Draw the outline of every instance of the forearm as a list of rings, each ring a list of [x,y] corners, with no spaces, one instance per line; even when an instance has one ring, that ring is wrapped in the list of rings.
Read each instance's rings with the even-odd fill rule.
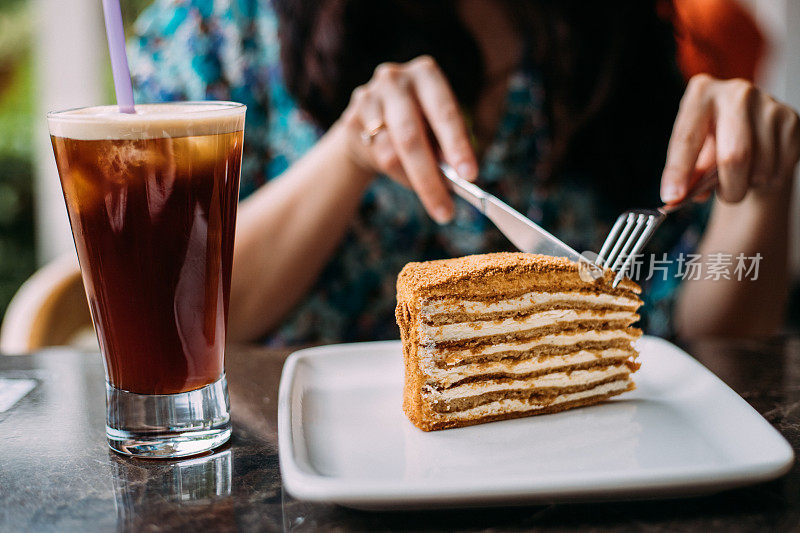
[[[231,341],[253,340],[272,329],[309,289],[340,242],[352,219],[371,175],[353,164],[343,147],[340,129],[335,125],[306,155],[279,177],[241,203],[238,216],[234,254],[228,336]]]
[[[681,290],[675,310],[675,321],[678,334],[685,338],[713,335],[737,336],[761,336],[775,333],[783,321],[789,281],[787,248],[788,244],[789,206],[791,194],[790,186],[783,190],[770,192],[752,191],[742,202],[732,205],[716,200],[708,226],[698,251],[702,258],[704,279],[711,253],[731,254],[733,259],[740,253],[747,257],[761,256],[757,279],[739,279],[732,274],[730,279],[709,279],[687,280]]]

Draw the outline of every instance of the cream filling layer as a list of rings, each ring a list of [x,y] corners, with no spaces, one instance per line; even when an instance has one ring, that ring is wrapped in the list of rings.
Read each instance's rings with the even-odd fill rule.
[[[608,394],[622,391],[628,388],[631,380],[625,379],[607,383],[588,390],[560,395],[551,402],[543,405],[536,405],[526,401],[515,399],[505,399],[492,402],[462,411],[445,413],[431,412],[432,417],[438,420],[470,420],[488,416],[543,409],[550,406]]]
[[[521,375],[542,371],[553,368],[575,365],[589,362],[602,361],[606,359],[616,360],[626,357],[630,354],[630,350],[615,348],[611,348],[602,350],[592,351],[583,350],[569,354],[519,360],[506,360],[467,364],[451,368],[442,368],[435,365],[429,360],[421,362],[421,372],[428,377],[428,381],[445,387],[449,387],[456,382],[469,377],[492,374]]]
[[[579,291],[571,291],[567,292],[530,292],[518,297],[506,299],[490,303],[478,301],[447,299],[428,300],[422,303],[421,312],[424,316],[432,317],[436,315],[458,313],[479,314],[518,311],[537,306],[556,302],[583,303],[597,305],[627,307],[635,310],[641,305],[641,301],[636,297],[605,294],[584,293]]]
[[[427,387],[423,387],[423,396],[428,401],[446,401],[471,397],[492,392],[515,391],[524,391],[536,388],[561,388],[584,385],[600,381],[609,377],[622,374],[629,375],[630,371],[626,365],[622,364],[599,369],[591,369],[555,372],[525,379],[513,380],[487,380],[467,383],[440,391],[434,390],[425,391]]]
[[[424,364],[431,362],[441,362],[456,363],[485,356],[506,352],[524,353],[544,346],[561,347],[586,342],[606,342],[620,340],[634,341],[639,336],[623,329],[615,330],[593,330],[578,332],[556,333],[521,342],[517,341],[497,343],[481,347],[473,352],[469,349],[443,351],[433,345],[423,345],[419,347],[419,355]]]
[[[499,320],[465,322],[433,326],[421,323],[419,327],[421,343],[434,343],[451,341],[466,340],[487,336],[513,333],[537,328],[587,320],[600,320],[613,321],[626,320],[632,323],[639,319],[638,315],[632,311],[607,311],[572,309],[556,309],[531,314],[522,318],[512,317]]]

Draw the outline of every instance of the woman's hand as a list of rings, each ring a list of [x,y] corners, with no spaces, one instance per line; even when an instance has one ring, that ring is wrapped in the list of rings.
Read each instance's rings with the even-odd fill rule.
[[[796,112],[758,89],[748,81],[738,79],[722,81],[703,74],[692,77],[682,99],[670,141],[661,186],[661,195],[664,202],[671,203],[682,199],[696,179],[716,165],[719,177],[717,192],[719,199],[729,203],[741,202],[749,190],[770,191],[780,190],[790,183],[800,154],[800,121]]]
[[[478,166],[457,101],[446,78],[434,60],[428,56],[421,56],[405,64],[385,63],[377,67],[371,81],[353,91],[351,100],[340,121],[346,131],[345,138],[353,160],[357,166],[371,174],[382,173],[415,190],[428,213],[440,224],[452,219],[453,207],[451,196],[444,184],[438,169],[438,161],[440,157],[456,169],[461,178],[472,180],[477,176]]]

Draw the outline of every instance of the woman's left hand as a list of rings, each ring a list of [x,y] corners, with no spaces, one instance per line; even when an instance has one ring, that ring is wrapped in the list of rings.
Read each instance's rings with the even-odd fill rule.
[[[661,186],[662,201],[672,203],[682,199],[696,179],[716,165],[719,177],[717,196],[727,203],[739,203],[750,190],[780,190],[791,181],[800,153],[800,119],[792,108],[775,100],[749,82],[741,79],[719,80],[703,74],[691,78],[682,99],[670,141]]]

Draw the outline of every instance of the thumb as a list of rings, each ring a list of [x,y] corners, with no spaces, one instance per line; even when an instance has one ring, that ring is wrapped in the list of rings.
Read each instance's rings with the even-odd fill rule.
[[[716,142],[714,136],[710,134],[706,139],[700,153],[691,177],[689,189],[690,191],[698,181],[716,166]],[[695,197],[695,202],[702,203],[708,200],[712,194],[713,188],[712,189]]]

